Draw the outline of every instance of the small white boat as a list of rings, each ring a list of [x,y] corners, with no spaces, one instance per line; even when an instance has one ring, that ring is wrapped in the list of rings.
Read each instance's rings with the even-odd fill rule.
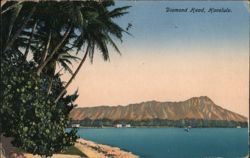
[[[188,128],[183,129],[187,132],[189,132],[190,129]]]

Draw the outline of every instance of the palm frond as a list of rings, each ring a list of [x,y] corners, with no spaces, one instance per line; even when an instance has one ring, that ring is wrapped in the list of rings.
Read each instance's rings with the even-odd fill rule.
[[[117,18],[122,16],[130,12],[127,11],[125,11],[131,7],[132,6],[123,6],[125,7],[116,8],[113,10],[109,12],[108,11],[108,16],[112,18]]]

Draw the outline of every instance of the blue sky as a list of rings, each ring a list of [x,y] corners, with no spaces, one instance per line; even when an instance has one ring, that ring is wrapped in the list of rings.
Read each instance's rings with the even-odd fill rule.
[[[212,47],[219,47],[227,45],[237,44],[240,47],[248,45],[249,31],[248,25],[249,21],[249,14],[246,7],[246,2],[232,1],[201,1],[203,2],[195,1],[187,1],[189,2],[181,1],[117,1],[116,7],[117,6],[131,5],[133,7],[129,9],[129,14],[119,19],[118,21],[122,26],[126,27],[128,22],[132,23],[133,27],[130,31],[133,37],[126,36],[124,47],[137,45],[137,47],[172,47],[176,45],[188,46],[191,45],[207,46]],[[233,12],[231,13],[166,13],[165,11],[165,7],[176,8],[204,8],[202,7],[208,8],[212,7],[217,8],[230,8]]]

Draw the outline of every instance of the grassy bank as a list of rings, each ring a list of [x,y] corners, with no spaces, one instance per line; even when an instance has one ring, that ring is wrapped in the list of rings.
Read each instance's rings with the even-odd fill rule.
[[[67,150],[66,150],[62,152],[58,153],[61,154],[74,155],[78,155],[82,157],[86,157],[87,158],[87,157],[84,153],[74,146],[69,147]]]

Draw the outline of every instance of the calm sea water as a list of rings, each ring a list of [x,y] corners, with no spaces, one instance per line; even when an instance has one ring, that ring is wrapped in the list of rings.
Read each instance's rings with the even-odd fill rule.
[[[100,143],[119,147],[125,150],[130,151],[138,155],[143,158],[212,158],[217,157],[230,158],[234,158],[243,157],[247,155],[248,151],[248,132],[247,128],[236,129],[230,128],[213,128],[191,129],[190,132],[185,132],[184,129],[178,128],[121,128],[123,129],[115,128],[91,129],[85,128],[81,128],[77,131],[80,137]]]

